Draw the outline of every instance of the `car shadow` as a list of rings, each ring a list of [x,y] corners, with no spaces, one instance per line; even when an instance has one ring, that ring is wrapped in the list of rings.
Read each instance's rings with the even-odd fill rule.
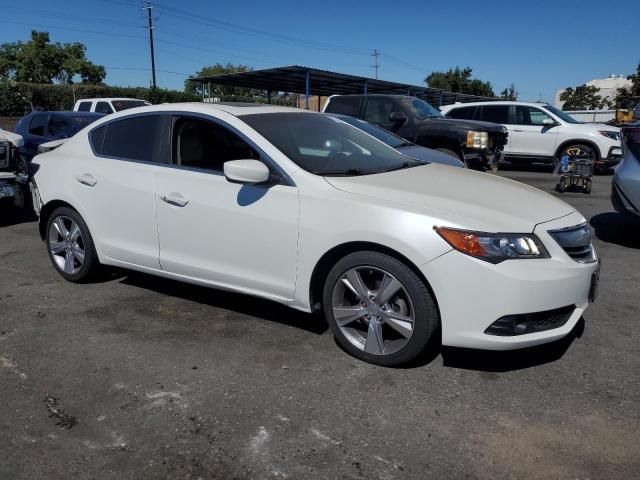
[[[32,209],[17,209],[10,206],[0,204],[0,228],[26,223],[31,223],[37,221],[38,218]]]
[[[530,368],[559,360],[566,352],[576,338],[580,338],[584,332],[585,324],[584,318],[581,318],[567,336],[554,342],[518,350],[500,351],[492,351],[450,347],[442,347],[443,366],[447,367],[485,372],[506,372]]]
[[[305,313],[272,301],[248,295],[195,285],[136,272],[129,272],[119,281],[122,283],[153,291],[165,295],[179,298],[209,306],[242,314],[294,327],[320,335],[325,333],[328,329],[328,325],[321,315]]]
[[[594,215],[590,220],[590,224],[594,229],[596,237],[603,242],[612,243],[629,248],[640,249],[640,218],[631,215],[627,215],[616,212],[607,212]]]
[[[512,171],[538,172],[547,173],[553,173],[555,167],[552,165],[542,163],[514,162],[505,162],[499,164],[499,170]]]

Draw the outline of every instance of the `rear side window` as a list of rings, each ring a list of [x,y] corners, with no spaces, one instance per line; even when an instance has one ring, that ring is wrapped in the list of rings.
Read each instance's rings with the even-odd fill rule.
[[[360,97],[342,97],[340,96],[331,98],[325,112],[354,116],[358,116],[360,111],[362,100]]]
[[[482,107],[481,120],[501,124],[509,124],[509,105],[486,105]]]
[[[474,119],[478,108],[479,107],[474,106],[470,107],[466,107],[456,108],[448,112],[447,115],[448,116],[455,119],[465,119],[469,120]]]
[[[213,122],[198,118],[182,117],[175,120],[173,131],[173,154],[174,164],[217,172],[222,172],[224,163],[231,160],[250,159],[260,159],[259,154],[243,140],[234,133],[222,126]]]
[[[102,101],[97,103],[95,110],[95,112],[107,114],[113,113],[113,109],[111,107],[108,102],[107,102]]]
[[[109,123],[105,134],[101,154],[106,156],[129,160],[156,162],[161,162],[160,149],[160,134],[162,126],[162,115],[147,115],[131,117]],[[96,143],[102,134],[94,131]]]
[[[96,153],[101,155],[103,150],[103,144],[107,128],[107,126],[105,125],[91,131],[89,136],[91,145],[92,145],[93,149]]]
[[[89,112],[91,109],[92,102],[88,101],[84,102],[80,102],[80,103],[78,107],[78,111],[82,111]]]
[[[32,117],[29,126],[29,134],[39,136],[44,136],[47,123],[48,119],[48,115],[41,114],[37,114]]]

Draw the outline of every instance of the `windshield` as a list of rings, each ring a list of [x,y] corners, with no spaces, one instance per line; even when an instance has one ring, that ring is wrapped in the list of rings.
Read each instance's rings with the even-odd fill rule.
[[[344,115],[330,115],[343,121],[363,131],[379,140],[393,148],[399,148],[399,147],[412,145],[413,144],[400,137],[383,129],[365,121],[352,117]]]
[[[150,103],[142,100],[112,100],[112,104],[115,110],[116,111],[120,111],[132,108],[150,105]]]
[[[552,106],[547,104],[542,105],[542,107],[555,115],[565,122],[572,124],[579,124],[584,123],[577,120],[567,113]]]
[[[428,103],[422,100],[418,99],[413,99],[408,102],[410,107],[413,109],[417,116],[424,118],[441,117],[443,116],[440,111],[433,107]]]
[[[290,159],[305,170],[322,176],[341,175],[359,175],[370,174],[424,164],[405,156],[364,132],[334,117],[318,114],[299,112],[242,115],[240,118],[264,137]]]

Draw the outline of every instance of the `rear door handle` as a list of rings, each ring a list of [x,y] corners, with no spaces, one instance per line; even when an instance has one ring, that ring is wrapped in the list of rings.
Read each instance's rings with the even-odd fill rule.
[[[90,174],[82,174],[84,175],[77,176],[76,179],[79,182],[84,185],[91,187],[95,186],[97,184],[97,180]]]
[[[523,132],[523,130],[519,129],[514,129],[513,132]]]
[[[189,202],[189,200],[185,199],[181,194],[173,192],[175,193],[166,194],[160,195],[160,199],[168,204],[180,207],[185,207]]]

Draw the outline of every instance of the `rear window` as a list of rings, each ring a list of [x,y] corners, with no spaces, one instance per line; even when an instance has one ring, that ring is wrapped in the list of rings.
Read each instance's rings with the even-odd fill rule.
[[[353,116],[358,116],[360,111],[362,101],[361,97],[344,97],[339,96],[331,98],[325,110],[326,112],[346,115]]]
[[[455,119],[464,119],[469,120],[474,119],[476,112],[478,107],[472,106],[473,107],[468,107],[456,108],[448,112],[447,115],[448,116]]]
[[[160,132],[162,125],[162,117],[158,115],[146,115],[144,116],[136,116],[108,123],[101,154],[107,156],[130,160],[160,162]],[[99,140],[98,135],[95,140]]]
[[[501,124],[509,124],[509,105],[484,105],[482,109],[481,119],[484,121],[496,123]]]
[[[113,100],[111,103],[116,111],[120,111],[132,108],[145,106],[150,104],[148,102],[140,100]]]

